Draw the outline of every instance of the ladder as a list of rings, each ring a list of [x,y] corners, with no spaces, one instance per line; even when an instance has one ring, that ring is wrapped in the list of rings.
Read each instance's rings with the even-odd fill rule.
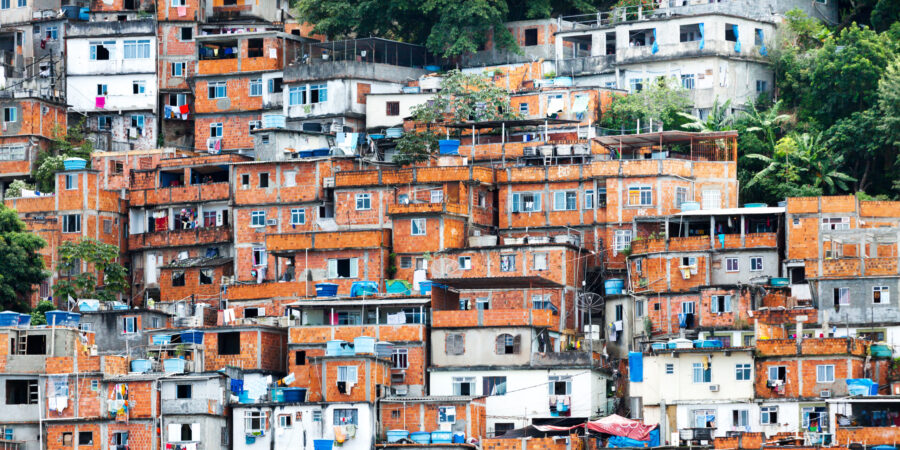
[[[20,331],[18,334],[17,354],[24,355],[27,353],[27,336],[25,331]]]

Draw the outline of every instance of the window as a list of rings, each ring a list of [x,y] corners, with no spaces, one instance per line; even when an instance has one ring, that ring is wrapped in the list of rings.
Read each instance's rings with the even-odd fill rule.
[[[616,304],[618,305],[615,305],[615,311],[614,313],[615,321],[622,321],[624,316],[624,306],[620,304]]]
[[[770,425],[778,423],[778,406],[762,406],[760,409],[761,414],[760,417],[760,423],[763,425]]]
[[[592,190],[587,190],[584,192],[583,205],[583,209],[594,209],[595,200],[594,191]]]
[[[181,77],[185,76],[186,72],[186,62],[172,62],[171,65],[171,76],[176,77]]]
[[[716,209],[720,209],[720,192],[717,190],[704,190],[702,193],[702,209],[707,210]]]
[[[488,297],[480,297],[476,298],[476,309],[479,310],[489,310],[490,308],[490,301]]]
[[[728,313],[732,312],[732,308],[731,303],[732,295],[712,295],[711,298],[711,313]]]
[[[693,383],[711,383],[711,369],[709,363],[693,363],[692,367],[693,369]]]
[[[278,416],[278,427],[281,428],[288,428],[292,426],[292,416],[289,414],[283,414]]]
[[[78,174],[65,174],[65,190],[72,190],[77,189],[78,185]]]
[[[834,365],[817,365],[817,383],[830,383],[834,382]]]
[[[516,270],[516,255],[512,254],[504,254],[506,255],[501,255],[500,260],[500,270],[503,272],[512,272]]]
[[[256,211],[251,211],[251,227],[261,227],[265,226],[266,222],[266,211],[262,210]]]
[[[371,194],[365,193],[355,194],[356,210],[371,210]]]
[[[173,7],[186,6],[186,0],[171,0],[171,6]]]
[[[537,271],[541,271],[548,270],[548,253],[533,253],[533,270]]]
[[[736,427],[745,428],[749,426],[749,410],[733,410],[732,419],[733,417],[733,426]]]
[[[534,46],[538,45],[538,29],[534,28],[524,30],[524,46]]]
[[[139,80],[135,81],[133,81],[133,94],[144,94],[146,90],[146,85],[145,81]]]
[[[392,365],[392,369],[407,369],[409,365],[408,362],[408,349],[404,348],[394,348],[391,357]]]
[[[496,354],[500,355],[517,354],[519,353],[521,341],[521,336],[517,335],[515,337],[509,334],[501,334],[496,339]]]
[[[738,272],[739,270],[739,262],[738,258],[726,258],[726,272]]]
[[[359,265],[358,258],[345,258],[341,259],[328,259],[328,278],[358,278],[358,267]]]
[[[111,440],[111,446],[127,446],[128,442],[128,432],[122,431],[113,432]]]
[[[104,84],[98,84],[97,87],[97,96],[104,96],[108,95],[108,85]]]
[[[115,41],[92,41],[89,43],[90,47],[90,60],[109,60],[111,55],[115,50]]]
[[[241,174],[241,184],[243,188],[249,188],[250,182],[250,175],[248,174]]]
[[[643,87],[644,81],[643,79],[638,78],[636,79],[630,79],[629,82],[630,88],[629,92],[632,93],[637,93],[641,91],[642,91]]]
[[[628,193],[628,204],[631,206],[647,206],[652,205],[652,188],[649,186],[638,186],[629,188]]]
[[[87,431],[81,431],[78,435],[78,446],[85,445],[93,445],[93,432]]]
[[[27,404],[38,404],[38,380],[6,380],[6,404],[10,405]]]
[[[577,193],[573,191],[561,191],[559,192],[554,192],[554,211],[562,211],[575,210],[577,207],[576,203]]]
[[[253,247],[252,252],[252,261],[254,266],[266,266],[267,262],[266,247]]]
[[[756,92],[759,93],[767,92],[768,90],[767,81],[763,80],[756,80]]]
[[[192,399],[192,384],[177,384],[176,387],[176,399]]]
[[[219,81],[217,82],[208,82],[207,87],[208,97],[209,99],[226,98],[227,96],[227,85],[225,81]]]
[[[552,304],[550,294],[533,294],[532,297],[532,308],[539,310],[547,310],[556,311],[556,307]]]
[[[786,366],[772,366],[768,368],[768,375],[767,380],[771,382],[778,381],[783,383],[787,381],[786,376]]]
[[[319,103],[327,101],[327,84],[316,84],[309,86],[309,103]]]
[[[185,276],[184,271],[172,271],[172,286],[177,287],[185,286]]]
[[[681,83],[683,88],[689,90],[693,90],[695,87],[695,74],[681,74]]]
[[[399,102],[395,101],[386,102],[386,116],[400,116],[400,107]]]
[[[890,295],[888,286],[874,286],[873,291],[872,300],[874,304],[886,304],[890,303]]]
[[[249,96],[254,97],[258,96],[262,96],[262,81],[261,77],[256,79],[251,79],[249,83]]]
[[[471,268],[471,257],[467,256],[460,256],[462,257],[458,257],[458,264],[460,269],[463,270],[470,270]]]
[[[665,373],[668,374],[674,374],[674,364],[670,363],[666,363],[668,364],[665,364]]]
[[[217,337],[218,343],[218,355],[236,355],[240,354],[240,332],[224,332],[222,333],[218,333]]]
[[[300,225],[305,224],[305,208],[291,208],[291,225]]]
[[[143,115],[131,115],[131,127],[134,128],[141,130],[144,128],[145,120],[145,116]]]
[[[614,236],[614,255],[629,248],[631,243],[632,234],[631,230],[616,230]]]
[[[306,363],[306,351],[296,351],[295,354],[295,365],[299,365],[298,366],[307,364]]]
[[[356,366],[337,366],[337,378],[336,380],[339,384],[340,382],[353,384],[357,383],[358,379],[358,374]]]
[[[643,317],[644,315],[644,301],[642,300],[637,300],[636,299],[634,308],[635,310],[635,317]]]
[[[513,212],[537,212],[541,211],[541,193],[512,193],[511,210]]]
[[[762,271],[763,269],[763,258],[761,257],[751,257],[750,260],[750,270],[753,271]]]
[[[695,306],[694,302],[683,302],[682,305],[682,313],[687,314],[694,314],[695,312]]]
[[[452,377],[453,395],[462,396],[468,396],[475,395],[475,377]]]
[[[24,160],[26,158],[25,145],[16,145],[14,146],[10,146],[0,147],[0,161]]]
[[[464,354],[464,335],[460,333],[448,333],[445,337],[445,354],[450,355],[460,355]]]
[[[412,257],[410,256],[401,256],[400,259],[400,268],[403,269],[408,269],[412,268]],[[460,265],[462,266],[461,262]]]
[[[801,424],[802,428],[807,429],[814,427],[821,429],[828,429],[828,414],[827,407],[821,406],[823,407],[801,407]]]
[[[829,218],[822,218],[821,228],[825,230],[846,230],[850,228],[850,222],[849,217],[833,217]]]
[[[422,218],[418,218],[416,219],[411,219],[411,236],[426,236],[426,219]]]
[[[751,364],[736,364],[736,381],[747,381],[751,380]]]
[[[210,123],[210,138],[221,138],[223,135],[223,123],[219,122],[215,123]],[[248,178],[249,180],[249,175],[246,175]]]
[[[244,416],[245,422],[244,426],[247,433],[260,432],[264,430],[265,422],[265,413],[262,411],[245,411]]]
[[[123,317],[123,333],[128,334],[133,334],[137,332],[137,317]],[[183,280],[183,273],[182,278]]]
[[[3,122],[7,123],[17,122],[17,107],[8,107],[3,109]]]
[[[143,59],[150,58],[150,40],[124,40],[124,59]]]
[[[845,287],[838,288],[833,288],[833,301],[835,306],[844,305],[849,305],[849,288]]]
[[[9,9],[11,8],[11,4],[10,0],[0,0],[0,9]]]
[[[685,187],[676,187],[675,190],[675,205],[674,203],[675,208],[681,208],[683,203],[688,201],[688,189]]]
[[[738,40],[737,33],[737,25],[728,23],[725,23],[725,40],[728,41],[735,42]]]
[[[214,273],[213,269],[209,268],[201,268],[199,272],[199,285],[211,285],[213,279]]]
[[[571,395],[572,386],[571,385],[571,376],[548,376],[548,391],[549,395]]]
[[[267,173],[260,173],[259,176],[258,187],[261,188],[268,188],[269,186],[269,174]]]
[[[180,40],[183,41],[193,41],[193,28],[191,27],[181,27],[180,30]]]
[[[62,434],[62,444],[65,446],[70,446],[72,445],[73,437],[73,433],[71,432],[65,432],[63,433]]]
[[[529,104],[527,103],[520,103],[519,106],[519,111],[522,116],[528,116],[529,114]]]
[[[63,215],[62,219],[62,233],[81,233],[81,214],[69,214],[67,215]]]
[[[506,376],[486,376],[482,378],[483,384],[483,388],[482,395],[488,396],[505,395],[506,393]]]

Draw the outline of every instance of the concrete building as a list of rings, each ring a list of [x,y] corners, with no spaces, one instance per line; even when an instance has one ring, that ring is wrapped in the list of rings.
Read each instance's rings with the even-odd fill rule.
[[[92,312],[82,311],[81,329],[95,333],[98,350],[99,354],[112,354],[116,355],[127,354],[130,350],[131,354],[140,357],[145,353],[145,349],[150,343],[150,335],[144,331],[148,330],[168,328],[170,321],[170,315],[162,311],[146,309],[104,309]]]
[[[157,147],[157,117],[158,87],[156,62],[158,48],[155,22],[151,20],[138,21],[92,22],[72,24],[66,36],[67,60],[67,99],[75,121],[81,116],[86,117],[89,128],[110,133],[113,144],[111,150],[148,149]]]
[[[228,379],[220,373],[194,373],[183,375],[169,376],[160,378],[161,424],[162,434],[160,447],[165,448],[169,445],[185,445],[194,444],[198,450],[215,449],[227,447],[231,436],[226,408],[229,404],[228,397],[231,393],[227,385]]]

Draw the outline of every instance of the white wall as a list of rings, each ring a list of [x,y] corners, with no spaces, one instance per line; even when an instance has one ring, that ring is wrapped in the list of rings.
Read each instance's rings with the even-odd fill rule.
[[[156,73],[157,40],[153,34],[144,36],[131,36],[123,38],[100,37],[94,38],[70,38],[67,42],[67,73],[70,77],[74,75],[94,75],[128,73]],[[150,40],[150,52],[148,58],[124,59],[125,50],[124,45],[125,40]],[[114,51],[110,55],[110,60],[90,60],[90,43],[96,41],[115,41]]]
[[[374,413],[371,405],[367,403],[346,404],[336,403],[324,405],[292,405],[257,407],[246,405],[235,407],[233,411],[232,443],[235,450],[245,449],[250,450],[268,448],[313,450],[316,439],[334,440],[334,409],[358,409],[358,425],[355,437],[347,440],[340,446],[335,442],[335,447],[344,450],[366,450],[374,448]],[[265,435],[257,438],[253,444],[247,445],[244,416],[244,412],[253,410],[268,411],[271,416],[271,427]],[[290,415],[293,424],[289,427],[279,427],[279,415]],[[321,421],[314,421],[314,411],[321,412]],[[297,413],[301,413],[301,420],[297,420]]]
[[[137,110],[156,110],[158,85],[155,74],[132,74],[124,75],[105,74],[105,75],[67,76],[67,102],[78,112],[106,112],[114,115],[117,111]],[[97,84],[107,84],[104,108],[96,108]],[[134,82],[143,82],[145,91],[143,94],[134,94],[133,87]]]
[[[285,115],[292,118],[307,118],[328,115],[340,115],[349,113],[366,114],[366,105],[357,102],[357,88],[359,83],[369,84],[371,88],[370,93],[400,93],[402,84],[360,80],[333,79],[313,82],[296,83],[284,86],[283,98]],[[305,86],[309,84],[323,84],[327,84],[327,98],[326,102],[304,105],[290,105],[290,86]]]
[[[483,395],[483,378],[493,376],[506,376],[507,394],[500,396],[488,396],[486,402],[487,428],[489,432],[493,431],[494,424],[500,422],[513,422],[517,428],[530,424],[532,418],[550,418],[548,376],[571,376],[571,417],[592,417],[599,406],[604,406],[606,401],[606,380],[597,372],[591,372],[586,369],[548,370],[532,369],[534,370],[476,370],[436,371],[430,373],[431,396],[453,395],[453,377],[475,377],[475,395]]]
[[[367,96],[366,109],[366,128],[395,127],[403,124],[403,118],[410,116],[414,106],[424,104],[435,95],[431,93],[407,94],[371,94]],[[386,102],[399,102],[399,115],[395,116],[386,116]]]
[[[643,360],[643,382],[630,382],[630,396],[635,397],[643,397],[643,405],[658,405],[662,399],[668,405],[680,402],[706,401],[717,402],[751,401],[754,397],[754,364],[752,352],[731,350],[729,357],[722,350],[707,353],[679,352],[677,357],[673,357],[671,352],[654,355],[645,354]],[[704,363],[705,357],[711,365],[711,383],[693,383],[693,363]],[[735,364],[750,364],[751,370],[750,380],[736,381]],[[666,364],[674,364],[674,373],[666,375]],[[718,393],[710,390],[710,385],[719,385]]]

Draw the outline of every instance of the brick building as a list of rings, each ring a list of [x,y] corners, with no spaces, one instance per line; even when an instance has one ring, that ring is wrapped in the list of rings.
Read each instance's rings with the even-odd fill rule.
[[[0,191],[4,190],[8,183],[15,179],[28,178],[35,168],[33,164],[39,153],[50,150],[51,142],[56,136],[65,134],[67,127],[67,118],[64,104],[61,98],[42,95],[37,91],[15,90],[7,94],[4,90],[0,96],[0,111],[3,115],[0,131],[0,180]]]

